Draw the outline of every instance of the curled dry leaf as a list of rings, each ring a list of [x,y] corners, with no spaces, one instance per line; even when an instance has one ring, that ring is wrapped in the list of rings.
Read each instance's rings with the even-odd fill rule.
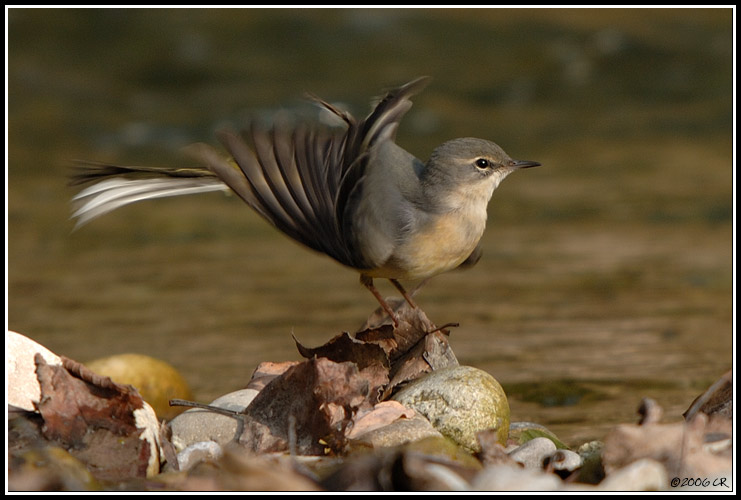
[[[321,358],[326,358],[337,363],[348,362],[354,363],[369,383],[369,404],[377,403],[382,389],[388,382],[389,361],[387,356],[382,348],[375,344],[361,341],[352,338],[345,332],[335,337],[320,347],[314,348],[307,348],[294,339],[300,354],[306,358],[316,357]]]
[[[308,348],[299,343],[294,336],[294,340],[301,355],[306,358],[317,357],[324,357],[336,362],[353,361],[361,370],[371,365],[377,364],[388,368],[389,361],[382,348],[375,344],[354,339],[345,331],[333,338],[322,346],[315,348]]]
[[[151,475],[159,471],[158,425],[151,409],[132,386],[114,383],[110,378],[97,375],[79,363],[63,357],[61,366],[48,364],[40,354],[35,356],[36,370],[41,390],[41,397],[36,406],[43,420],[42,433],[46,439],[67,450],[76,458],[82,461],[98,479],[117,480]]]
[[[298,364],[300,362],[292,361],[287,361],[283,362],[263,362],[259,364],[253,373],[251,378],[246,388],[260,391],[269,383],[274,379],[281,375],[290,368]]]
[[[300,454],[315,455],[343,449],[346,443],[345,432],[356,411],[362,407],[371,407],[368,398],[373,383],[351,362],[337,363],[325,358],[312,358],[290,368],[264,388],[245,410],[244,429],[239,441],[254,452],[295,451]]]
[[[404,355],[429,333],[439,330],[427,317],[425,313],[419,308],[413,309],[405,302],[395,310],[399,323],[396,328],[389,324],[373,325],[371,316],[362,330],[356,333],[356,339],[364,341],[377,343],[382,346],[387,353],[391,362]]]
[[[685,413],[683,414],[686,420],[692,420],[697,414],[701,412],[709,416],[717,415],[732,420],[733,418],[733,370],[729,370],[709,388],[702,394],[696,398]]]
[[[405,407],[396,401],[385,401],[375,405],[371,411],[356,415],[353,425],[349,430],[347,437],[351,439],[357,438],[368,432],[387,425],[400,418],[411,418],[417,413],[413,410]]]
[[[389,377],[389,383],[384,390],[381,400],[388,399],[396,388],[405,382],[413,380],[431,371],[451,366],[457,366],[458,362],[448,342],[448,331],[435,326],[420,308],[413,309],[405,302],[395,310],[400,324],[395,328],[388,324],[384,324],[378,327],[371,327],[373,317],[369,318],[365,329],[356,334],[357,339],[378,344],[384,348],[391,362]]]
[[[385,388],[382,399],[387,399],[400,385],[420,377],[429,372],[452,366],[458,366],[458,362],[449,344],[447,335],[442,331],[436,331],[426,335],[410,350],[392,364],[389,383]]]
[[[640,425],[623,424],[616,427],[606,437],[602,457],[604,468],[608,475],[616,470],[640,459],[647,458],[655,460],[663,464],[670,476],[680,476],[684,477],[697,476],[711,477],[730,472],[732,465],[731,455],[713,452],[706,446],[718,433],[717,422],[709,421],[706,415],[700,413],[689,422],[662,424],[653,422]],[[731,433],[730,422],[726,420],[728,437]]]
[[[396,328],[387,322],[373,327],[374,315],[369,319],[364,330],[357,333],[355,340],[346,333],[342,333],[320,347],[312,348],[305,347],[294,338],[298,349],[302,356],[309,358],[313,356],[324,357],[336,362],[354,362],[371,382],[370,400],[371,404],[388,399],[396,388],[403,383],[413,380],[431,371],[459,365],[448,341],[448,331],[437,328],[420,309],[413,309],[405,303],[396,309],[400,324]]]

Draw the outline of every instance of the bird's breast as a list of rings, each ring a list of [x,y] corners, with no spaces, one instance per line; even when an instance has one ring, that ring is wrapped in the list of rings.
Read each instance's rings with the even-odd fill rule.
[[[369,273],[372,276],[414,280],[427,278],[456,268],[472,253],[483,234],[486,222],[486,209],[482,211],[454,211],[436,215],[424,225],[407,234],[399,244],[386,264],[380,268]]]

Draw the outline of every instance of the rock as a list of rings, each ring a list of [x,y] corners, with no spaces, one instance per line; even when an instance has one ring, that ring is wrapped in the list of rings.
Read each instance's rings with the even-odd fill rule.
[[[435,436],[408,443],[402,447],[406,453],[420,454],[429,457],[439,457],[440,461],[452,464],[456,464],[461,467],[477,471],[481,469],[481,463],[463,447],[446,437]]]
[[[550,439],[543,437],[537,437],[518,447],[509,453],[510,458],[530,469],[543,469],[543,464],[545,459],[553,455],[556,451],[556,446]]]
[[[242,389],[219,397],[213,401],[210,405],[237,412],[243,411],[252,401],[259,392],[258,390],[252,389]]]
[[[567,449],[568,447],[552,432],[549,429],[542,425],[531,422],[511,422],[509,430],[509,437],[508,442],[510,443],[514,442],[519,446],[536,437],[545,437],[553,441],[557,449]]]
[[[39,402],[40,394],[40,388],[36,373],[36,366],[34,362],[35,353],[41,354],[48,364],[61,366],[62,362],[59,357],[43,346],[23,335],[12,331],[7,331],[7,392],[8,404],[30,411],[35,411],[34,402]]]
[[[604,491],[658,491],[666,489],[669,484],[666,470],[662,464],[652,459],[641,459],[630,464],[609,474],[606,479],[601,482],[598,489]]]
[[[605,473],[602,461],[602,454],[604,447],[604,443],[600,441],[591,441],[581,445],[577,450],[582,460],[582,465],[577,480],[582,483],[597,484],[601,482],[605,477]]]
[[[412,418],[400,418],[389,424],[379,428],[364,433],[354,438],[360,441],[371,444],[374,447],[391,447],[417,441],[429,437],[443,437],[441,433],[437,431],[425,417],[419,414],[415,414]]]
[[[132,353],[109,356],[85,363],[88,368],[97,373],[111,378],[115,382],[135,386],[145,401],[153,407],[158,417],[170,420],[183,411],[182,407],[173,407],[169,406],[169,400],[174,398],[189,400],[193,398],[188,384],[179,372],[168,363],[146,355]]]
[[[191,409],[177,416],[169,423],[172,433],[172,442],[178,452],[183,450],[190,445],[199,442],[213,441],[222,446],[237,438],[236,434],[238,427],[238,422],[235,418],[210,411],[201,409]],[[234,411],[239,413],[246,408],[258,393],[255,389],[243,389],[220,397],[213,401],[210,405]]]
[[[492,428],[497,428],[499,442],[506,442],[509,426],[510,411],[506,395],[498,382],[489,374],[479,369],[465,366],[457,366],[435,371],[415,381],[400,391],[392,398],[424,415],[439,432],[455,441],[469,450],[480,451],[480,446],[475,435],[480,431]]]
[[[545,458],[543,464],[546,469],[564,473],[572,472],[581,467],[583,462],[582,457],[577,453],[570,450],[557,450],[556,452]]]
[[[461,474],[461,472],[469,472],[454,467],[449,464],[444,465],[421,455],[411,453],[407,453],[402,458],[401,465],[406,476],[406,485],[410,491],[467,491],[471,489],[466,479]]]
[[[561,488],[562,482],[558,476],[533,469],[524,469],[518,466],[506,465],[497,465],[484,468],[473,480],[471,484],[473,490],[482,491],[553,491]]]
[[[219,444],[213,441],[202,441],[190,445],[180,452],[177,456],[178,465],[180,471],[186,471],[191,469],[200,462],[209,461],[214,461],[220,458],[223,454],[223,449]]]

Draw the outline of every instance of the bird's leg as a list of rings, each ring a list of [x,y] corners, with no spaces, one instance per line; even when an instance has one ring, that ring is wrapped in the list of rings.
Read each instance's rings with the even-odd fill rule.
[[[407,293],[404,288],[398,280],[389,277],[389,280],[397,289],[401,294],[406,301],[413,309],[417,309],[418,306],[416,304],[413,300],[411,295]]]
[[[374,285],[373,280],[370,276],[364,274],[360,274],[360,281],[374,296],[382,307],[392,320],[395,328],[399,326],[399,321],[394,311],[388,304]]]

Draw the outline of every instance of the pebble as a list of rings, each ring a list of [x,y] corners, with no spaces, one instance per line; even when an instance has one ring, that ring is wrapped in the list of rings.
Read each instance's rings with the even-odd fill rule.
[[[215,461],[223,455],[223,449],[219,444],[213,441],[203,441],[189,445],[177,455],[178,466],[180,471],[185,471],[189,470],[199,463],[206,461]]]
[[[222,446],[235,439],[238,425],[238,421],[232,417],[201,409],[191,409],[175,417],[169,424],[172,431],[172,442],[178,453],[194,443],[212,441]],[[243,389],[220,397],[213,401],[210,405],[234,411],[240,412],[246,408],[259,392],[253,389]]]
[[[425,417],[419,414],[415,414],[412,418],[400,418],[393,422],[377,429],[372,430],[361,435],[356,438],[360,441],[368,443],[375,447],[391,447],[417,441],[429,437],[442,437],[441,433],[437,431]]]
[[[562,449],[568,448],[554,433],[544,426],[533,422],[519,421],[521,422],[511,422],[509,430],[509,437],[508,442],[515,442],[515,447],[537,437],[546,437],[553,441],[557,448]]]
[[[544,459],[544,465],[547,465],[557,471],[571,472],[581,467],[583,463],[582,457],[577,453],[570,450],[564,450],[558,450],[554,453]]]
[[[259,392],[258,390],[252,389],[243,389],[221,396],[213,401],[210,405],[237,412],[241,412],[249,405]]]
[[[481,451],[476,435],[481,430],[496,428],[499,442],[505,443],[508,435],[510,411],[506,395],[498,382],[485,371],[470,366],[457,366],[434,371],[415,381],[391,398],[424,415],[439,432],[470,451]]]
[[[151,405],[159,418],[169,420],[183,412],[183,407],[172,407],[168,404],[170,399],[179,399],[192,400],[191,390],[182,375],[171,365],[161,360],[146,355],[134,353],[127,353],[100,358],[84,364],[97,374],[109,377],[116,383],[132,385],[136,388],[144,400]]]
[[[544,460],[556,453],[556,446],[549,438],[539,437],[526,442],[509,453],[510,458],[522,464],[529,469],[542,469]]]

